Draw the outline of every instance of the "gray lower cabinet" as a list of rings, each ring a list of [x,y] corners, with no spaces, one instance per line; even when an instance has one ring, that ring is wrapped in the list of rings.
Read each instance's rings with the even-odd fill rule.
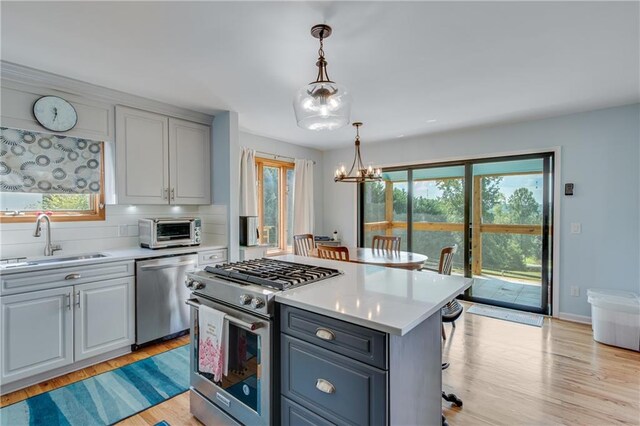
[[[94,265],[95,270],[104,271],[109,279],[98,280],[91,266],[61,268],[48,271],[49,279],[47,283],[47,271],[29,272],[2,276],[4,294],[0,298],[0,380],[3,392],[25,383],[33,376],[39,375],[117,350],[128,349],[135,339],[135,278],[133,274],[133,261]],[[47,285],[53,288],[30,291]],[[22,289],[22,294],[5,294]],[[59,286],[64,281],[67,285]]]
[[[75,319],[75,362],[133,344],[135,340],[135,322],[134,317],[135,277],[124,277],[118,279],[96,282],[75,286]]]
[[[279,305],[280,366],[280,421],[285,425],[441,425],[441,320],[439,310],[404,336],[391,335],[344,321],[285,305]]]
[[[334,424],[332,423],[309,410],[294,402],[285,397],[281,397],[281,426],[330,426]]]
[[[281,338],[282,374],[282,395],[323,416],[335,424],[382,425],[386,423],[386,391],[387,381],[386,372],[295,338],[285,335]]]
[[[73,286],[9,296],[0,297],[2,326],[0,339],[1,353],[1,380],[3,384],[14,381],[73,363],[73,313],[71,304]]]

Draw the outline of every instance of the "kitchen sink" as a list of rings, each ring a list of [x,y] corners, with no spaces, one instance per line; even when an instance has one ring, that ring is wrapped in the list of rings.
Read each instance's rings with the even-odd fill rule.
[[[62,263],[82,260],[86,260],[102,258],[107,257],[107,255],[98,253],[94,254],[89,254],[73,256],[59,257],[46,258],[42,259],[28,260],[17,262],[4,264],[0,264],[0,269],[7,269],[19,267],[41,265]]]

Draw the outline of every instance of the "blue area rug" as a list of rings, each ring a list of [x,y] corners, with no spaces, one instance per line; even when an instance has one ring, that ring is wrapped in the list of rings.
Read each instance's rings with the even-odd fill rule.
[[[189,345],[177,348],[99,375],[35,396],[0,409],[0,424],[4,426],[49,426],[53,425],[68,426],[110,425],[151,407],[187,390],[189,386]]]

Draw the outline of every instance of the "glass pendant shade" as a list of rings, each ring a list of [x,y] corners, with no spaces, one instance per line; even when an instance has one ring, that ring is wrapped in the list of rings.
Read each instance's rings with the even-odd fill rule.
[[[312,27],[311,32],[312,36],[319,39],[320,47],[316,64],[318,68],[318,73],[315,81],[298,90],[293,101],[294,110],[298,126],[305,129],[318,131],[339,129],[350,122],[351,101],[351,95],[345,87],[334,82],[329,77],[327,71],[327,62],[324,55],[323,40],[331,34],[332,28],[325,24],[320,24]]]
[[[313,82],[299,89],[294,99],[294,110],[298,126],[305,129],[318,131],[325,130],[335,130],[348,124],[350,120],[350,113],[352,101],[351,95],[344,86],[331,82]]]

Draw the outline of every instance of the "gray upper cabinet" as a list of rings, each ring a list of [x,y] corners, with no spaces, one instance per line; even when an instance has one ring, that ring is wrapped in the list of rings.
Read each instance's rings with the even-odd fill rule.
[[[116,141],[118,204],[169,204],[196,205],[211,204],[211,186],[210,154],[211,144],[210,127],[200,124],[123,106],[116,106]]]
[[[70,364],[74,361],[73,356],[73,335],[72,286],[16,295],[0,297],[2,327],[0,335],[1,382],[4,384]]]
[[[123,204],[169,204],[169,154],[168,117],[162,115],[116,105],[116,140],[118,203]]]
[[[200,124],[174,118],[169,118],[169,145],[170,153],[169,170],[171,193],[171,204],[194,204],[199,205],[211,203],[210,170],[211,140],[210,127]]]

